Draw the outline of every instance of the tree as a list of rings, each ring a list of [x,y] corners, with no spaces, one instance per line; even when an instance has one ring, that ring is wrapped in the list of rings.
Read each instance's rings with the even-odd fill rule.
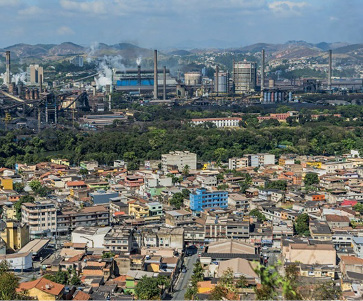
[[[69,275],[68,271],[58,271],[57,273],[53,275],[54,274],[47,274],[43,276],[45,278],[51,281],[61,284],[65,285],[68,284],[69,276]]]
[[[299,270],[297,264],[293,263],[288,265],[285,268],[285,277],[286,281],[288,281],[291,286],[291,289],[286,291],[285,294],[285,298],[288,300],[300,300],[303,298],[302,297],[298,290],[298,284],[297,279],[298,281]]]
[[[36,180],[32,180],[29,185],[34,193],[37,195],[41,196],[39,197],[44,197],[48,195],[50,191],[50,189],[42,185],[40,181]]]
[[[292,283],[292,279],[286,276],[284,277],[279,274],[276,266],[270,266],[266,267],[259,264],[254,270],[259,277],[261,282],[260,286],[255,288],[256,298],[258,300],[273,300],[277,299],[279,295],[279,291],[281,292],[284,299],[287,300],[294,300],[301,299],[300,296],[296,290],[296,283]]]
[[[353,206],[353,209],[361,214],[363,214],[363,204],[361,203],[357,203],[357,204]]]
[[[162,287],[167,288],[170,284],[169,280],[165,277],[161,276],[155,277],[157,278],[152,278],[144,276],[138,282],[135,288],[135,293],[138,299],[143,300],[150,300],[159,299],[162,293]]]
[[[81,174],[79,175],[84,175],[84,176],[88,175],[89,171],[85,168],[81,168],[79,172]]]
[[[236,300],[237,298],[236,291],[236,287],[234,284],[234,276],[233,271],[229,268],[225,271],[224,271],[217,285],[215,286],[210,295],[210,300],[220,300],[231,299]],[[227,298],[230,297],[232,298]]]
[[[192,279],[198,281],[202,281],[204,278],[204,271],[202,266],[200,262],[198,262],[200,261],[196,262],[194,266],[193,271]]]
[[[264,214],[262,214],[258,209],[254,209],[250,211],[249,215],[252,216],[257,217],[257,220],[260,222],[266,221],[267,220]]]
[[[16,276],[11,272],[9,272],[9,266],[8,264],[5,260],[0,262],[0,299],[3,300],[13,300],[30,299],[24,294],[18,293],[17,294],[16,289],[19,285],[19,278]]]
[[[102,258],[113,258],[115,255],[115,253],[111,252],[105,252],[104,254],[103,252]]]
[[[245,276],[241,275],[238,279],[236,283],[236,287],[239,288],[244,288],[248,287],[248,282]]]
[[[169,202],[170,202],[171,205],[178,209],[183,205],[184,197],[182,193],[178,192],[179,193],[175,193],[172,198],[171,198]]]
[[[328,281],[330,282],[326,282],[319,285],[313,290],[312,294],[315,300],[338,300],[341,298],[342,294],[340,287],[337,287],[333,281]]]
[[[297,217],[295,224],[295,230],[298,235],[303,235],[307,236],[310,234],[309,227],[309,217],[307,213],[303,213]]]
[[[185,299],[188,300],[197,300],[198,288],[198,287],[193,285],[190,287],[188,287],[184,296]]]
[[[267,183],[266,187],[267,189],[271,189],[286,190],[287,186],[287,182],[284,180],[277,180],[275,181],[271,181]]]
[[[184,198],[189,198],[190,192],[188,189],[184,188],[183,190],[182,188],[182,194]]]
[[[81,283],[81,279],[77,276],[76,272],[74,272],[72,278],[70,280],[70,284],[73,285],[80,285]]]
[[[182,174],[187,177],[188,175],[189,177],[189,165],[185,165],[183,168]]]
[[[194,264],[193,273],[191,277],[191,285],[187,290],[184,297],[189,300],[197,300],[198,288],[198,282],[203,280],[204,278],[204,273],[203,268],[200,262],[198,262]]]
[[[20,198],[14,205],[14,208],[16,212],[16,216],[17,220],[21,221],[21,207],[23,203],[33,203],[35,200],[34,196],[26,195],[21,197]]]
[[[304,183],[306,186],[310,186],[314,184],[319,184],[319,178],[317,173],[307,173],[304,178]]]
[[[21,183],[16,182],[18,183],[14,183],[13,188],[13,190],[17,192],[18,193],[20,193],[24,191],[24,185]]]

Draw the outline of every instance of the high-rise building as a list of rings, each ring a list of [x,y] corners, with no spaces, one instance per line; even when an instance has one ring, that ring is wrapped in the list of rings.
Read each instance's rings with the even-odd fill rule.
[[[256,85],[256,63],[244,61],[242,62],[234,62],[233,67],[233,72],[234,92],[237,94],[241,94],[247,92],[251,92],[255,91]]]
[[[83,57],[78,55],[79,56],[75,56],[72,60],[71,58],[70,63],[74,65],[79,67],[83,67],[84,63],[84,61]]]
[[[21,207],[22,219],[24,223],[29,225],[29,230],[31,239],[44,236],[51,236],[55,234],[57,226],[56,221],[57,210],[55,206],[52,202],[46,201],[40,201],[33,203],[23,203]]]
[[[27,82],[31,84],[32,85],[40,84],[44,79],[44,76],[43,67],[42,67],[38,65],[30,65],[27,69]]]

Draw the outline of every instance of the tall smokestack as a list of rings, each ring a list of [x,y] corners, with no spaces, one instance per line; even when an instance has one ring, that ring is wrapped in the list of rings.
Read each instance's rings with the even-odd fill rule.
[[[39,75],[40,85],[40,93],[44,92],[43,91],[43,85],[42,87],[43,83],[43,78],[42,74]]]
[[[163,69],[163,100],[166,100],[166,66],[164,66]]]
[[[328,71],[328,90],[330,91],[332,88],[332,50],[329,50],[329,54],[328,63],[329,64]]]
[[[141,67],[142,66],[138,65],[137,73],[138,79],[138,85],[141,86]]]
[[[10,61],[10,51],[6,51],[6,82],[5,84],[9,87],[11,83],[10,65],[11,62]]]
[[[158,99],[158,77],[157,60],[157,50],[154,50],[154,99]]]
[[[263,48],[262,52],[261,69],[261,92],[262,94],[264,89],[265,73],[265,51]]]
[[[219,86],[218,88],[219,84],[219,67],[217,64],[216,68],[216,72],[215,85],[215,91],[218,96]]]

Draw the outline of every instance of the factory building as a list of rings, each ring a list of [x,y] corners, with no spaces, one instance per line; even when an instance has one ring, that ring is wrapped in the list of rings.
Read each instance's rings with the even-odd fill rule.
[[[113,69],[113,87],[118,91],[122,91],[138,93],[152,93],[154,88],[154,70],[150,69],[143,69],[142,70],[140,66],[136,69],[131,69],[124,71]],[[167,91],[176,90],[177,81],[170,75],[170,71],[165,68],[166,88]],[[163,90],[164,82],[164,69],[158,69],[158,85],[159,94]]]
[[[36,85],[42,83],[44,78],[43,67],[42,67],[38,65],[30,65],[27,69],[27,82],[32,85]]]
[[[233,67],[233,75],[234,91],[236,94],[240,94],[248,92],[254,92],[256,88],[256,63],[251,62],[247,62],[246,60],[242,62],[234,62]]]
[[[200,85],[202,77],[200,72],[188,72],[184,74],[184,81],[185,85],[190,86]]]

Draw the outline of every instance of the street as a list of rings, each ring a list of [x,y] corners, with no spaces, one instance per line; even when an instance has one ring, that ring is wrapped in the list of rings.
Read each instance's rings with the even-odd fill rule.
[[[185,258],[185,265],[187,269],[186,273],[181,273],[177,282],[173,296],[172,300],[185,300],[184,296],[186,292],[188,285],[189,280],[190,280],[193,273],[194,265],[196,262],[198,258],[198,254],[194,254],[194,255]]]

